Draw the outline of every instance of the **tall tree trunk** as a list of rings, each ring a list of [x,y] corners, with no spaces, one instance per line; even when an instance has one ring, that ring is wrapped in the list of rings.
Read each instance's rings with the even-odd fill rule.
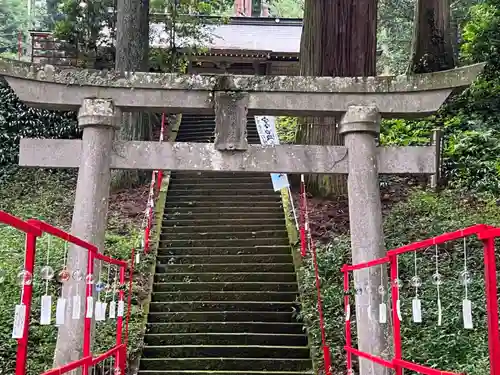
[[[117,7],[117,19],[116,52],[115,69],[118,71],[133,72],[142,71],[147,71],[149,63],[149,0],[118,0]],[[117,135],[117,139],[122,141],[137,140],[150,140],[152,131],[148,114],[136,113],[123,113],[121,128]],[[141,171],[132,171],[118,170],[113,172],[113,188],[117,188],[132,187],[140,182]]]
[[[300,58],[301,75],[308,76],[371,76],[376,75],[376,46],[377,0],[305,0],[304,23],[302,32]],[[296,143],[307,144],[327,144],[342,145],[343,141],[338,133],[338,118],[304,118],[300,123],[297,133]],[[326,176],[322,175],[308,175],[306,179],[308,190],[322,196],[341,196],[347,193],[346,177],[341,175]]]
[[[409,73],[421,73],[434,72],[454,68],[455,62],[451,38],[450,21],[450,0],[417,0],[415,8],[415,18],[412,45],[412,51],[409,69]]]

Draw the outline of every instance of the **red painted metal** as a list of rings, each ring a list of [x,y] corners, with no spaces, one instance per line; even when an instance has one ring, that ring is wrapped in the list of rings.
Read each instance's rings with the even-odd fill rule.
[[[344,289],[344,295],[345,317],[345,327],[346,347],[350,349],[352,344],[351,341],[350,308],[349,293],[349,273],[344,270],[344,281],[343,285]],[[346,360],[347,370],[352,369],[352,358],[351,351],[347,350],[346,353]]]
[[[489,346],[490,370],[491,375],[500,375],[500,348],[499,325],[498,302],[496,265],[495,254],[495,238],[488,235],[486,239],[483,239],[485,276],[485,282],[487,309],[488,342]],[[500,230],[496,233],[500,234]]]
[[[27,234],[26,235],[24,269],[33,275],[34,271],[37,237],[41,236],[42,233],[40,229],[4,211],[0,211],[0,223],[8,225]],[[22,297],[21,302],[25,307],[25,318],[23,330],[23,337],[17,340],[16,365],[15,375],[26,375],[26,364],[28,347],[29,325],[31,310],[32,293],[33,287],[31,282],[29,285],[23,285],[22,290]]]
[[[116,333],[116,348],[122,344],[123,326],[123,315],[117,316]],[[121,267],[119,277],[120,282],[119,299],[119,303],[124,303],[124,297],[125,293],[123,287],[125,284],[125,267]],[[116,367],[121,363],[120,358],[121,353],[117,350],[115,360]]]
[[[128,291],[127,312],[126,320],[125,337],[124,342],[127,347],[128,344],[129,322],[130,318],[131,310],[131,305],[132,295],[133,285],[134,263],[135,249],[132,249],[131,254],[131,261],[129,267],[129,286]]]
[[[300,248],[302,257],[306,257],[306,232],[305,227],[306,223],[305,216],[305,205],[307,204],[305,198],[305,185],[303,175],[301,176],[300,191],[299,197],[300,225],[300,231],[299,229],[300,237]]]
[[[92,362],[92,357],[89,356],[72,362],[63,366],[49,370],[41,374],[42,375],[60,375],[68,373],[72,371],[80,368],[86,365],[89,366]]]
[[[500,375],[500,345],[498,303],[498,295],[496,283],[495,244],[494,239],[500,236],[500,228],[494,228],[488,225],[480,224],[410,244],[387,252],[387,256],[367,262],[353,265],[345,265],[340,269],[344,274],[344,290],[345,294],[344,301],[346,312],[349,301],[348,293],[349,285],[349,272],[388,263],[390,267],[390,279],[391,291],[394,358],[390,361],[385,360],[368,353],[363,352],[351,347],[350,321],[346,321],[346,342],[347,364],[349,369],[352,363],[351,354],[368,359],[374,362],[394,369],[396,375],[402,375],[405,369],[427,375],[457,375],[457,373],[439,370],[403,360],[402,347],[401,328],[396,306],[399,299],[399,289],[395,281],[398,277],[398,255],[410,252],[422,250],[435,245],[475,235],[483,241],[484,253],[485,275],[486,293],[488,317],[488,331],[490,366],[490,375]]]
[[[92,317],[87,317],[87,311],[94,308],[93,306],[89,306],[89,300],[92,296],[93,299],[93,284],[86,279],[85,308],[84,325],[83,348],[83,356],[87,357],[91,356],[91,335]],[[87,273],[87,277],[94,274],[94,253],[88,251]],[[84,363],[83,367],[84,369],[84,374],[87,374],[89,370],[89,363]]]
[[[22,375],[26,374],[26,366],[28,347],[29,326],[31,310],[33,287],[32,283],[29,283],[29,285],[25,284],[23,285],[22,298],[22,303],[25,307],[25,318],[22,338],[18,339],[18,343],[16,359],[16,375]],[[32,275],[34,274],[36,247],[37,236],[29,232],[26,236],[26,243],[25,254],[24,269]]]

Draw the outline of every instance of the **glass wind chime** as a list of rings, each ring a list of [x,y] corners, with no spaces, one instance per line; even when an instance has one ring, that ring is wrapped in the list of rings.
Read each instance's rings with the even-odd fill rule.
[[[111,285],[111,279],[110,275],[112,266],[108,264],[106,283],[100,279],[95,284],[93,274],[84,275],[79,266],[78,259],[75,268],[71,273],[67,265],[67,255],[68,251],[67,242],[65,242],[64,250],[63,263],[62,267],[56,278],[63,286],[71,280],[78,282],[85,280],[86,285],[94,285],[97,296],[97,301],[94,305],[92,296],[88,297],[87,306],[87,310],[85,316],[91,318],[95,315],[96,321],[105,321],[108,314],[108,319],[115,319],[117,315],[123,316],[124,308],[123,300],[118,302],[118,315],[117,312],[117,306],[116,297],[118,293],[118,287],[116,282]],[[51,236],[47,236],[47,243],[45,263],[39,271],[39,275],[45,284],[45,288],[44,293],[41,298],[40,321],[40,325],[49,325],[53,323],[52,312],[52,296],[49,292],[49,283],[56,276],[54,270],[50,264],[51,262],[52,241]],[[15,308],[14,323],[12,334],[12,338],[17,339],[22,338],[24,334],[24,328],[26,316],[26,307],[23,303],[23,298],[24,288],[22,288],[20,302]],[[65,296],[65,288],[61,287],[61,294],[57,299],[56,305],[55,326],[62,326],[65,322],[69,296]],[[82,296],[80,294],[79,288],[75,288],[76,294],[71,297],[71,319],[78,321],[81,317]],[[17,278],[18,282],[21,286],[32,285],[33,281],[33,275],[24,268],[18,273]],[[0,283],[4,282],[6,278],[5,273],[0,269]],[[107,313],[108,305],[107,301],[111,293],[112,299],[109,303],[109,312]],[[118,272],[115,272],[115,281],[117,278]],[[104,291],[104,299],[101,298]]]
[[[462,301],[462,311],[463,325],[465,329],[473,329],[472,304],[468,297],[468,287],[472,281],[471,275],[468,269],[467,247],[466,238],[463,238],[463,245],[464,267],[459,276],[459,280],[464,289],[464,297]],[[421,277],[418,275],[417,252],[414,252],[414,274],[410,280],[410,284],[415,290],[414,296],[412,300],[412,321],[415,323],[422,323],[422,303],[419,297],[419,290],[423,284]],[[431,279],[432,283],[436,288],[437,325],[442,327],[443,317],[441,294],[441,290],[443,283],[443,278],[440,272],[439,265],[439,257],[438,244],[434,245],[435,255],[434,253],[435,263],[434,272]],[[386,323],[386,313],[381,311],[386,311],[387,307],[384,301],[385,291],[383,284],[383,279],[379,288],[379,293],[381,296],[381,302],[379,308],[379,323]],[[400,295],[395,306],[398,318],[401,322],[403,319],[401,309]],[[398,277],[391,282],[400,290],[404,283]],[[399,274],[398,267],[396,263],[397,274]]]

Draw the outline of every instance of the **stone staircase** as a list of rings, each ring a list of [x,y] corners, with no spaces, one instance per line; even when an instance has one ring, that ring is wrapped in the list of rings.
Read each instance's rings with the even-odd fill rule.
[[[306,335],[301,324],[294,317],[297,306],[298,287],[279,193],[274,193],[269,174],[202,173],[176,172],[171,175],[164,216],[144,348],[140,364],[139,375],[181,374],[248,375],[252,374],[299,375],[311,373],[312,363]],[[214,116],[183,116],[176,141],[213,142]],[[248,137],[250,143],[260,143],[254,120],[249,118]]]

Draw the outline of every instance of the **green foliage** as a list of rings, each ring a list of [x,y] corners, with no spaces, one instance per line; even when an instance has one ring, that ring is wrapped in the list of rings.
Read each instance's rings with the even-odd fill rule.
[[[474,330],[464,330],[461,315],[461,302],[464,297],[464,287],[457,281],[464,267],[463,242],[457,241],[439,248],[439,270],[444,282],[440,289],[443,311],[443,326],[437,326],[436,287],[430,282],[435,269],[434,247],[417,254],[418,274],[424,282],[418,293],[423,309],[423,324],[416,324],[411,322],[411,302],[416,290],[410,286],[410,280],[414,273],[414,254],[403,254],[399,260],[400,277],[404,283],[401,294],[403,320],[402,324],[403,350],[405,359],[443,370],[448,370],[476,375],[489,374],[487,332],[484,289],[482,248],[479,241],[471,239],[467,241],[468,268],[471,273],[473,282],[468,288],[468,297],[473,303]],[[479,223],[500,225],[500,210],[495,201],[478,202],[451,192],[439,195],[416,190],[412,193],[408,201],[397,204],[385,218],[384,227],[387,249],[395,248],[409,243]],[[343,329],[343,281],[340,269],[344,263],[351,263],[349,236],[343,235],[332,239],[328,246],[318,248],[318,259],[322,290],[322,296],[328,343],[331,347],[333,368],[345,374],[345,354],[342,350],[345,340]],[[318,364],[322,365],[320,337],[313,266],[308,260],[299,275],[303,290],[303,304],[301,313],[312,336]],[[352,322],[353,332],[356,333],[355,322]]]
[[[270,8],[270,14],[275,17],[288,18],[302,18],[304,10],[304,0],[272,0],[269,2]]]
[[[26,1],[24,0],[0,0],[0,52],[13,52],[17,51],[19,30],[25,31],[27,26]]]
[[[24,219],[37,218],[67,230],[69,226],[73,203],[73,190],[76,183],[76,174],[67,172],[47,173],[47,171],[29,171],[17,169],[8,181],[3,183],[0,192],[0,198],[2,209]],[[22,269],[24,253],[24,236],[19,232],[5,225],[0,225],[0,268],[7,272],[7,279],[0,287],[0,328],[0,362],[0,374],[13,374],[15,365],[16,340],[11,339],[14,307],[20,300],[20,287],[17,282],[16,275]],[[28,375],[37,375],[51,368],[57,335],[57,328],[53,326],[39,326],[40,298],[45,292],[45,284],[40,278],[40,268],[45,265],[48,245],[48,235],[39,239],[33,285],[34,291],[32,317],[30,327],[30,337],[28,363]],[[151,259],[143,258],[135,274],[135,282],[133,286],[132,313],[129,328],[129,360],[134,359],[141,347],[144,316],[137,297],[144,294],[144,277],[148,277]],[[105,254],[121,259],[129,259],[132,247],[139,234],[127,225],[121,223],[119,234],[108,231],[105,244]],[[96,322],[96,342],[93,353],[102,353],[115,345],[115,321]],[[63,241],[52,238],[50,250],[50,264],[57,274],[62,268],[65,246]],[[55,313],[55,301],[60,292],[60,284],[54,280],[49,282],[49,292],[53,297],[53,318]],[[107,267],[103,266],[102,280],[107,279]]]
[[[281,116],[276,118],[276,129],[280,142],[284,144],[293,144],[295,141],[297,128],[298,118]]]
[[[79,133],[74,113],[67,113],[30,108],[22,103],[17,97],[10,87],[2,80],[0,80],[0,170],[6,171],[6,168],[17,163],[19,146],[19,142],[22,137],[61,138],[73,138],[79,136]],[[0,182],[5,174],[0,172]]]

